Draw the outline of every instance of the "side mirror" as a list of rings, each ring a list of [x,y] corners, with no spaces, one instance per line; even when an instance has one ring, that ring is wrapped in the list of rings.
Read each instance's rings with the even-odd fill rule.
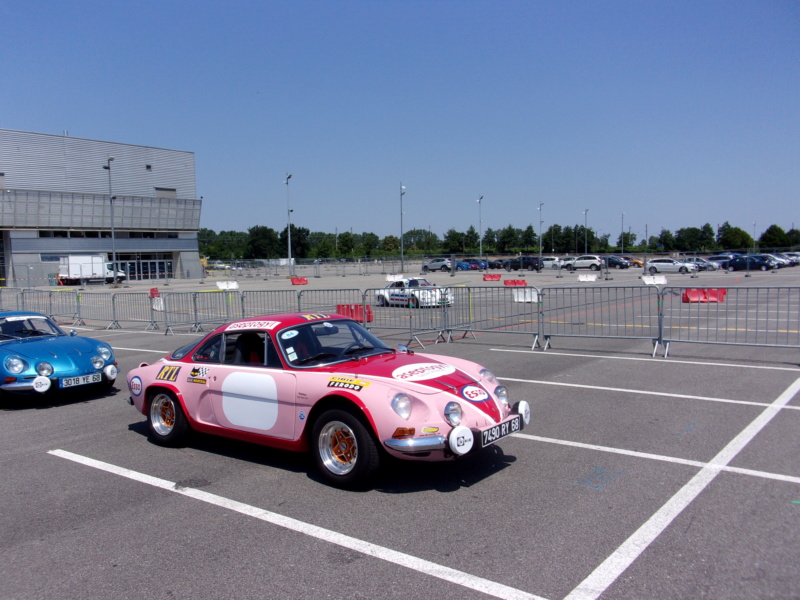
[[[70,330],[69,335],[70,337],[74,337],[78,335],[78,333],[77,331],[73,329],[74,330]]]

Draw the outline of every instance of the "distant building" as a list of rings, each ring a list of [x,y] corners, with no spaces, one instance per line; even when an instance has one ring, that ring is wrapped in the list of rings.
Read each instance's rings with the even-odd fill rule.
[[[71,254],[105,254],[110,261],[115,252],[120,270],[129,273],[130,279],[199,278],[201,274],[197,239],[202,201],[196,198],[195,159],[192,152],[19,131],[0,129],[0,285],[21,286],[54,284],[53,274],[58,272],[59,257]]]

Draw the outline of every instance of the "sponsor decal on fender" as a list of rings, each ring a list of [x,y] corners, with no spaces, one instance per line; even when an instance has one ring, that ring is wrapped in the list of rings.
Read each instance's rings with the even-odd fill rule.
[[[421,381],[451,374],[455,372],[455,368],[451,365],[439,363],[419,363],[419,364],[403,366],[393,371],[391,376],[395,379],[405,381]]]
[[[155,378],[157,380],[162,380],[175,382],[182,367],[176,366],[163,366]]]
[[[474,403],[485,402],[491,397],[483,388],[475,385],[467,385],[462,388],[461,395],[467,400]]]
[[[340,376],[332,376],[327,385],[329,387],[349,389],[356,391],[360,391],[364,388],[369,386],[370,382],[360,380],[348,377]]]
[[[129,387],[130,390],[133,395],[138,397],[142,392],[143,388],[143,384],[141,378],[136,376],[130,380]]]
[[[190,376],[187,378],[187,382],[192,383],[203,384],[207,383],[206,377],[211,368],[208,367],[194,367],[190,372]]]

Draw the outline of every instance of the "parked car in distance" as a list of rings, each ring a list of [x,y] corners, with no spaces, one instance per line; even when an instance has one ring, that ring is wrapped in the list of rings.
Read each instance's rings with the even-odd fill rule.
[[[709,256],[706,260],[715,264],[718,269],[727,269],[728,263],[734,257],[727,254],[719,254],[717,255]]]
[[[682,258],[683,262],[691,263],[696,265],[698,271],[713,271],[717,270],[718,266],[714,262],[707,259],[700,257],[692,256]]]
[[[629,255],[621,255],[620,257],[627,260],[631,263],[632,266],[637,267],[641,267],[645,266],[643,260]]]
[[[542,257],[542,267],[545,269],[557,269],[561,268],[562,264],[562,259],[558,257],[554,257]]]
[[[651,274],[667,272],[686,273],[697,271],[697,267],[695,264],[671,258],[656,258],[647,261],[647,271]]]
[[[602,268],[603,262],[599,256],[595,255],[582,255],[574,258],[564,258],[564,264],[568,270],[573,270],[585,268],[596,272]]]
[[[451,271],[451,263],[450,259],[446,258],[433,258],[429,262],[422,265],[422,269],[424,272],[431,271]]]
[[[159,445],[180,446],[193,431],[290,451],[311,452],[316,469],[325,482],[340,487],[362,487],[389,456],[410,461],[450,461],[480,451],[523,428],[530,422],[530,405],[524,399],[513,403],[507,390],[487,368],[462,358],[411,352],[405,347],[391,348],[357,322],[341,315],[316,313],[289,313],[252,317],[225,324],[151,364],[144,363],[128,372],[129,403],[146,418],[150,438]]]
[[[613,255],[603,257],[604,264],[610,269],[612,268],[617,269],[626,269],[631,267],[631,263],[627,260],[621,257]]]
[[[407,306],[415,308],[426,307],[449,306],[453,305],[453,295],[449,288],[443,288],[437,287],[424,278],[418,277],[409,277],[392,282],[384,288],[375,291],[376,302],[381,306],[390,306],[394,305]]]
[[[118,373],[113,351],[108,343],[91,338],[79,336],[74,330],[67,334],[52,320],[43,314],[26,311],[1,311],[0,316],[0,394],[35,395],[47,392],[69,389],[72,395],[79,393],[78,388],[85,390],[103,391],[112,388]]]
[[[488,263],[488,268],[491,269],[499,269],[503,268],[503,261],[501,260],[489,260]]]
[[[738,256],[730,260],[727,265],[727,271],[754,270],[766,271],[777,267],[776,263],[759,256],[747,255],[749,256]]]
[[[463,261],[470,265],[471,270],[482,270],[487,269],[488,265],[487,261],[475,258],[468,258]]]
[[[524,270],[541,272],[543,266],[538,256],[522,256],[504,261],[504,268],[508,271]]]

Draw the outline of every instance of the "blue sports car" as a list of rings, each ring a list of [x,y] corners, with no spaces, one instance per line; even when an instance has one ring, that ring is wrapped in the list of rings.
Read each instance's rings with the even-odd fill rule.
[[[29,394],[35,392],[44,393],[51,389],[60,390],[85,386],[92,389],[107,389],[112,387],[118,372],[112,348],[107,343],[86,337],[81,337],[74,331],[67,334],[49,318],[42,314],[24,311],[0,311],[0,393]]]

